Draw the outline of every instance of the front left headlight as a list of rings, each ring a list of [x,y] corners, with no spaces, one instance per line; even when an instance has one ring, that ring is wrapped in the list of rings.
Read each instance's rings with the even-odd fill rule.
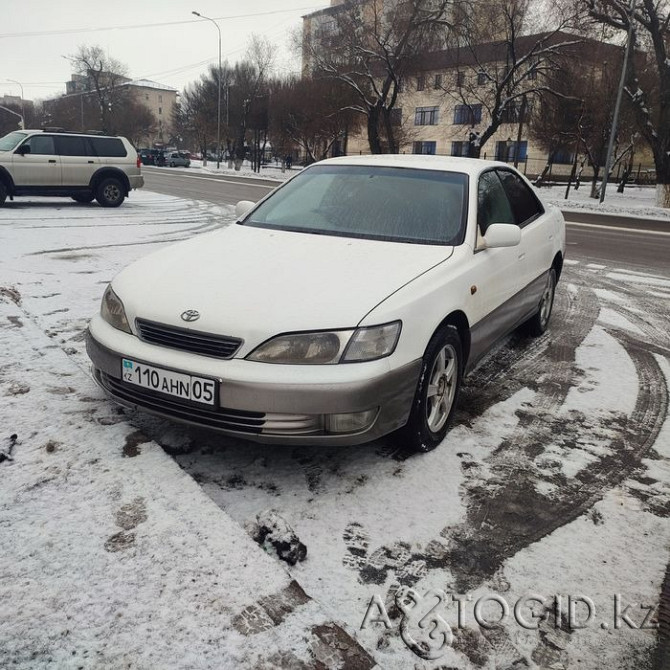
[[[132,334],[125,312],[123,303],[113,290],[110,283],[105,291],[102,300],[100,313],[103,319],[112,326],[127,333]]]
[[[348,362],[362,362],[389,356],[395,349],[401,329],[401,321],[378,326],[347,330],[284,334],[273,338],[262,344],[248,355],[246,359],[258,362],[297,365],[327,365]]]

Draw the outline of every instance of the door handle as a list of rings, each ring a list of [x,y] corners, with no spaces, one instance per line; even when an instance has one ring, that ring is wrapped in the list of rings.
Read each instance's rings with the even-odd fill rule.
[[[89,159],[88,164],[94,164],[94,161],[90,160]]]
[[[518,255],[518,259],[520,260],[524,258],[525,258],[526,253],[522,253]]]
[[[54,160],[50,160],[52,159],[48,160],[48,163],[54,164],[58,161]]]

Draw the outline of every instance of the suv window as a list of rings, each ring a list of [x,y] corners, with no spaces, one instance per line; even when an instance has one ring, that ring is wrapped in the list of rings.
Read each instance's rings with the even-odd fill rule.
[[[539,201],[528,186],[515,174],[505,170],[498,171],[498,172],[513,209],[516,221],[519,226],[523,227],[542,214],[545,211]]]
[[[89,138],[93,146],[95,154],[100,157],[123,157],[127,156],[127,152],[123,143],[119,138],[105,138],[95,137],[93,138]]]
[[[33,135],[22,144],[30,146],[30,151],[31,155],[55,155],[54,140],[53,136],[45,135]]]
[[[482,236],[486,233],[487,228],[494,223],[508,223],[515,224],[517,222],[502,184],[496,172],[491,170],[482,174],[479,181],[478,194],[478,223]]]
[[[63,156],[85,156],[93,154],[89,149],[87,138],[74,136],[59,136],[55,138],[56,142],[56,147],[59,154]]]

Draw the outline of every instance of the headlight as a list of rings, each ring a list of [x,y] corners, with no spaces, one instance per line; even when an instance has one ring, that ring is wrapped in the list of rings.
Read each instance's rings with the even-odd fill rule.
[[[342,360],[344,362],[352,362],[372,360],[390,355],[395,349],[401,330],[401,321],[391,323],[378,326],[356,329],[347,347]]]
[[[102,299],[101,310],[101,315],[104,320],[114,327],[127,333],[131,333],[131,329],[127,320],[123,304],[112,288],[110,283],[105,291]]]
[[[270,363],[299,365],[310,364],[334,364],[342,362],[360,362],[384,357],[389,355],[394,351],[400,332],[402,322],[398,322],[372,327],[337,331],[287,334],[278,336],[259,346],[247,358],[253,361]]]

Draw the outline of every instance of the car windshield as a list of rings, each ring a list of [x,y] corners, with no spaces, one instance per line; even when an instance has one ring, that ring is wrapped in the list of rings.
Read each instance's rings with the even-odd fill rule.
[[[242,225],[306,233],[423,244],[456,245],[463,242],[467,210],[468,177],[464,173],[390,167],[325,165],[311,167],[294,178],[270,197],[242,221]]]
[[[24,139],[28,135],[25,133],[17,132],[13,132],[6,135],[0,139],[0,151],[9,151],[13,149],[18,145],[20,141]]]

